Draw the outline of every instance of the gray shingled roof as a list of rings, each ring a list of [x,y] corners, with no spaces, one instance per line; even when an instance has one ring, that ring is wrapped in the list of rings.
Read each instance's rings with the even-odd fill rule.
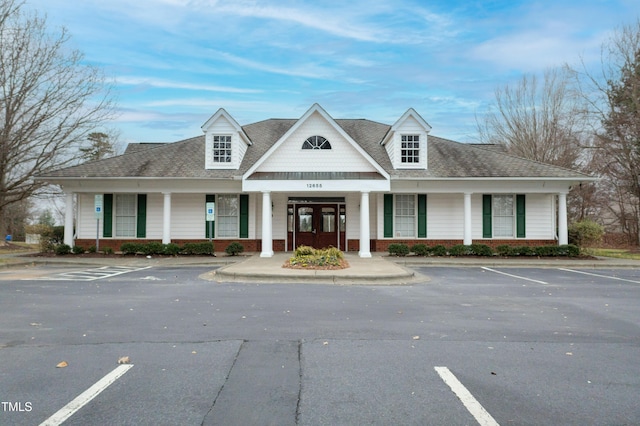
[[[296,123],[297,119],[271,119],[243,126],[245,132],[253,144],[247,148],[246,154],[238,170],[205,170],[205,142],[204,135],[172,143],[160,144],[135,144],[122,155],[54,171],[40,176],[40,178],[110,178],[133,177],[216,178],[226,179],[241,176],[279,139]],[[380,143],[392,126],[363,119],[336,119],[336,123],[372,157],[392,178],[401,179],[457,178],[480,177],[556,178],[582,179],[589,176],[578,172],[509,155],[493,148],[456,142],[428,135],[428,170],[394,170],[384,147]]]

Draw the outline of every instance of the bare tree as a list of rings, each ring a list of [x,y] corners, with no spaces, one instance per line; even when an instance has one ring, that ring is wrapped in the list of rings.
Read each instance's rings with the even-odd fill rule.
[[[536,75],[524,75],[515,87],[507,86],[495,90],[495,102],[482,120],[478,120],[478,131],[481,142],[488,143],[504,144],[509,153],[525,158],[568,168],[575,169],[584,160],[581,140],[580,103],[571,90],[570,74],[561,68],[554,68],[546,71],[541,85]]]
[[[583,63],[581,71],[574,70],[577,82],[588,107],[586,111],[597,125],[594,131],[598,162],[598,171],[603,177],[603,189],[609,196],[609,211],[616,218],[619,229],[631,237],[631,242],[640,243],[640,149],[640,20],[633,25],[623,26],[602,46],[601,67],[597,72],[589,70]]]
[[[83,64],[83,56],[79,51],[66,48],[70,37],[64,28],[55,34],[48,31],[46,19],[33,12],[24,11],[24,2],[13,0],[0,0],[0,236],[7,231],[6,208],[44,190],[46,184],[32,178],[50,170],[76,164],[81,155],[79,148],[91,131],[113,117],[115,109],[110,86],[102,72],[98,68]]]

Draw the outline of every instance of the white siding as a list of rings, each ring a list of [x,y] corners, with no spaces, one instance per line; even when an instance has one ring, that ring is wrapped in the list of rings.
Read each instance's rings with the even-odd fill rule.
[[[206,237],[205,228],[205,208],[206,194],[172,194],[171,219],[171,239],[203,239]]]
[[[147,195],[147,202],[146,235],[146,239],[162,239],[163,229],[163,214],[164,198],[163,194],[152,193]],[[172,193],[172,216],[174,216],[173,207],[176,203],[173,199],[176,195]]]
[[[77,231],[77,238],[82,239],[95,239],[96,235],[96,229],[97,223],[94,214],[94,198],[95,194],[78,194],[77,199],[77,213],[78,215],[76,227]],[[103,224],[101,220],[99,233],[101,239],[103,235],[102,231]]]
[[[322,172],[341,171],[376,171],[373,165],[365,158],[332,126],[318,113],[314,113],[303,123],[260,166],[256,171],[261,172],[277,172],[300,171]],[[302,149],[303,142],[308,138],[316,135],[323,136],[330,142],[332,149],[324,150]]]
[[[464,231],[464,203],[463,194],[427,194],[427,239],[462,239]],[[472,208],[472,215],[474,214]]]
[[[360,203],[360,193],[350,193],[345,196],[346,208],[346,239],[359,239],[360,233],[360,211],[359,207]]]
[[[554,221],[555,213],[553,206],[553,201],[556,194],[527,194],[525,202],[526,208],[526,239],[555,239]]]

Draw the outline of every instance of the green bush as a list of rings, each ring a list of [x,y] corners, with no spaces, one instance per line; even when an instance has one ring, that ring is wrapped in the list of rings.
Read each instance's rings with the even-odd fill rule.
[[[174,243],[171,243],[163,245],[163,254],[167,255],[174,256],[178,255],[180,253],[181,249],[179,245]]]
[[[125,255],[134,255],[138,253],[142,253],[143,249],[142,244],[130,242],[126,242],[128,243],[123,243],[120,248],[120,251]]]
[[[434,256],[440,256],[440,257],[448,255],[447,254],[447,250],[445,246],[443,245],[436,245],[430,249],[431,254]]]
[[[52,239],[54,244],[62,244],[64,240],[64,226],[54,226],[52,229]]]
[[[580,248],[577,246],[573,244],[567,244],[569,245],[564,245],[558,246],[559,255],[561,256],[576,257],[580,255]]]
[[[105,249],[104,247],[103,253],[106,255],[110,255],[114,254],[114,250],[110,247],[106,247]]]
[[[596,245],[600,243],[604,234],[604,227],[597,223],[591,220],[586,219],[571,224],[568,229],[569,239],[575,245],[583,247]]]
[[[411,252],[415,253],[418,256],[426,256],[428,255],[430,251],[428,246],[424,244],[420,243],[416,244],[411,247]]]
[[[97,249],[96,246],[91,246],[87,249],[88,253],[96,253]]]
[[[226,247],[225,252],[226,254],[231,256],[235,256],[243,252],[244,252],[244,246],[238,242],[232,242]]]
[[[472,244],[469,246],[469,254],[477,256],[493,256],[494,252],[493,251],[489,246],[482,244]]]
[[[75,246],[72,247],[72,250],[73,254],[83,254],[85,250],[80,246],[75,245]]]
[[[210,255],[214,254],[214,244],[211,242],[202,242],[200,243],[185,243],[182,248],[181,253],[187,255]]]
[[[58,255],[67,255],[71,253],[71,248],[69,245],[65,244],[60,244],[56,246],[55,247],[55,254]]]
[[[152,241],[145,244],[144,243],[139,246],[141,246],[141,250],[144,255],[159,255],[164,254],[164,245],[160,242],[156,242]]]
[[[471,246],[466,246],[462,244],[458,244],[453,246],[448,249],[448,254],[451,256],[463,256],[471,254],[469,247]]]
[[[496,253],[500,256],[509,256],[511,253],[511,246],[504,244],[506,245],[498,245],[496,248]]]
[[[399,243],[394,243],[389,245],[388,250],[388,251],[390,255],[401,256],[405,256],[410,253],[409,247],[407,244]]]

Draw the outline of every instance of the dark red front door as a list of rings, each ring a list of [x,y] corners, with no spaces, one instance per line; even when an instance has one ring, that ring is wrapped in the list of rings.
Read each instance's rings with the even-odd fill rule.
[[[332,204],[308,204],[304,205],[289,206],[290,217],[289,220],[289,247],[292,249],[301,245],[311,246],[315,248],[338,247],[343,250],[345,245],[344,234],[345,210],[344,205]]]

